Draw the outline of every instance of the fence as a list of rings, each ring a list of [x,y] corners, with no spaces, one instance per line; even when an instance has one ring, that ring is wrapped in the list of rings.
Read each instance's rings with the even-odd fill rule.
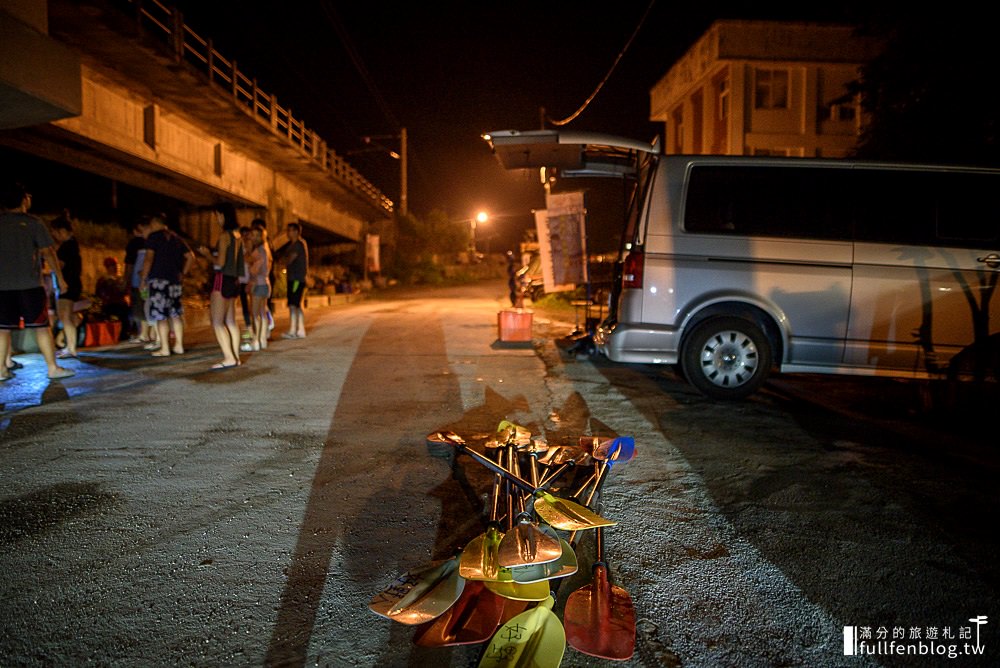
[[[264,92],[257,85],[256,81],[239,70],[236,60],[228,60],[214,48],[211,40],[202,37],[184,23],[181,12],[156,0],[125,0],[133,9],[137,32],[156,35],[165,41],[178,63],[185,63],[205,77],[212,86],[230,97],[238,108],[277,136],[281,137],[341,183],[361,193],[385,212],[392,212],[394,203],[328,147],[325,141],[292,114],[291,109],[280,106],[275,95]]]

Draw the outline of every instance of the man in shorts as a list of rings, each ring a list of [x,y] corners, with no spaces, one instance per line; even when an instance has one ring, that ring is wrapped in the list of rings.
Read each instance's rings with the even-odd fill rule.
[[[148,217],[140,226],[146,238],[146,248],[143,267],[140,272],[141,287],[148,290],[147,308],[149,320],[155,322],[160,342],[160,348],[152,353],[155,358],[184,353],[183,278],[188,272],[194,260],[194,254],[184,241],[168,227],[162,213]],[[171,331],[173,335],[173,344],[169,343]]]
[[[65,291],[67,286],[54,250],[52,237],[41,221],[27,213],[32,198],[19,183],[0,184],[0,362],[0,382],[10,380],[14,376],[5,363],[11,351],[11,331],[23,327],[34,332],[39,350],[45,359],[49,379],[59,379],[73,376],[75,372],[57,365],[54,342],[49,322],[47,296],[42,284],[40,259],[44,259],[56,278],[60,291]]]
[[[309,266],[308,247],[305,241],[301,236],[300,224],[292,223],[287,226],[288,241],[280,249],[281,263],[286,267],[287,293],[287,303],[289,311],[289,330],[281,336],[286,339],[305,338],[303,304]]]

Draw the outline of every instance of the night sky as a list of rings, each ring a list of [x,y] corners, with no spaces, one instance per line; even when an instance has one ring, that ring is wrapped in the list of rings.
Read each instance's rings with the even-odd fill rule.
[[[397,3],[378,0],[354,3],[292,0],[280,4],[284,11],[276,14],[273,3],[250,3],[238,0],[185,0],[176,3],[195,32],[214,39],[217,49],[271,92],[392,199],[399,200],[399,164],[382,151],[361,153],[363,136],[395,135],[405,126],[409,136],[409,207],[418,216],[438,208],[454,219],[468,218],[481,208],[501,217],[495,219],[496,244],[507,244],[532,222],[531,209],[545,207],[537,176],[504,172],[480,136],[491,129],[539,129],[542,107],[552,119],[566,118],[579,108],[604,78],[650,6],[649,0],[608,3],[555,2]],[[663,128],[648,121],[650,88],[716,18],[799,18],[817,20],[844,20],[845,12],[763,12],[752,3],[718,3],[677,14],[679,4],[658,0],[609,81],[591,104],[567,129],[605,132],[649,141]],[[607,204],[613,210],[605,213],[595,191],[594,216],[620,216],[620,204]],[[398,151],[398,139],[378,140],[385,146]]]
[[[492,130],[541,128],[542,108],[551,119],[565,119],[578,110],[603,80],[641,22],[642,27],[607,82],[587,108],[564,129],[593,131],[650,141],[664,128],[649,121],[649,90],[716,18],[852,21],[851,9],[799,7],[792,11],[745,2],[719,2],[684,8],[666,0],[605,2],[480,2],[470,3],[304,0],[289,0],[279,3],[238,0],[165,0],[182,10],[187,25],[203,38],[211,38],[219,52],[270,93],[395,202],[400,194],[399,163],[382,150],[364,152],[363,136],[383,137],[375,142],[398,152],[398,129],[406,126],[409,138],[409,209],[419,217],[440,209],[452,220],[470,219],[479,209],[491,212],[493,221],[479,230],[494,251],[512,247],[533,224],[532,209],[544,208],[544,193],[535,174],[507,172],[496,162],[481,134]],[[112,198],[109,180],[0,149],[0,172],[16,175],[36,192],[36,208],[53,212],[70,205],[76,215],[102,219]],[[578,188],[586,190],[592,251],[614,250],[623,203],[620,184],[580,179]],[[120,183],[115,193],[120,208],[167,208],[171,205]]]

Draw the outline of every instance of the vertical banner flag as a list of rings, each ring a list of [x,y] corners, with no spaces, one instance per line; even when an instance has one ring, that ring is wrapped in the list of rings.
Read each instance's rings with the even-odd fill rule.
[[[366,251],[366,271],[376,273],[380,272],[380,237],[376,234],[367,234],[365,247]]]
[[[535,211],[535,216],[545,292],[555,292],[572,290],[587,280],[585,225],[586,215],[583,192],[546,194],[547,210]]]

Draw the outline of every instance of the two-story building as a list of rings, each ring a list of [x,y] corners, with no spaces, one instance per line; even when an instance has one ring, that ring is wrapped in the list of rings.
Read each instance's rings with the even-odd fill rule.
[[[665,153],[675,154],[769,155],[799,157],[846,157],[855,148],[863,123],[858,97],[850,94],[847,84],[859,78],[859,68],[879,53],[882,42],[858,34],[854,26],[826,24],[760,21],[718,20],[650,90],[650,120],[665,123]]]

